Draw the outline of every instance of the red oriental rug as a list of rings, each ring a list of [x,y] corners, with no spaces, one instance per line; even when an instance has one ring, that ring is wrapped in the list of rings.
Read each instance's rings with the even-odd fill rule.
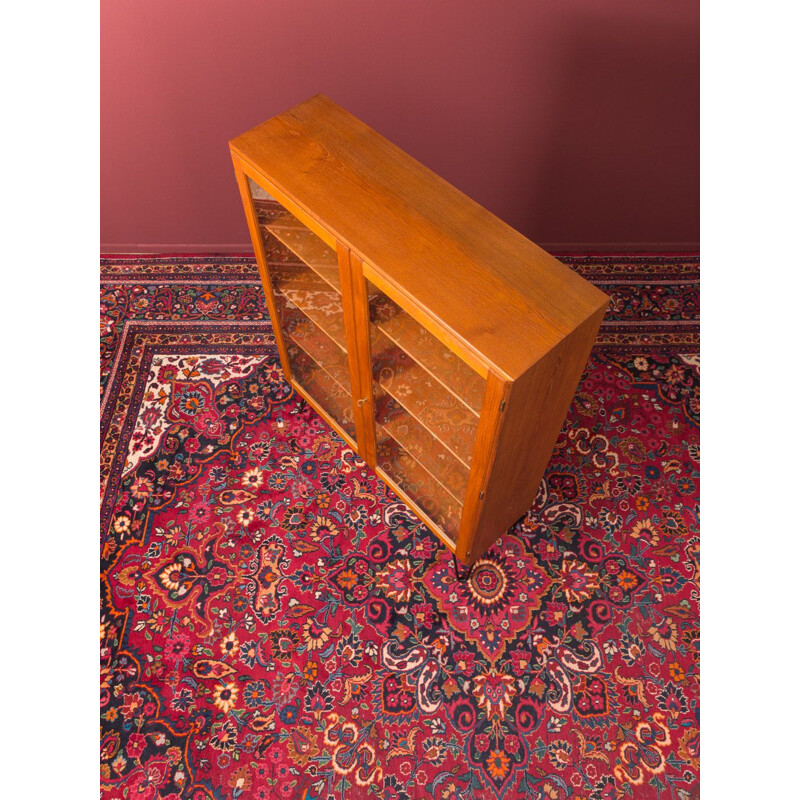
[[[562,259],[614,298],[533,508],[477,564],[468,582],[456,582],[449,553],[283,380],[253,258],[206,256],[109,256],[102,259],[101,333],[102,463],[101,530],[101,781],[103,798],[163,800],[214,798],[312,798],[609,800],[624,797],[682,800],[699,797],[699,452],[698,259],[694,257],[572,257]]]

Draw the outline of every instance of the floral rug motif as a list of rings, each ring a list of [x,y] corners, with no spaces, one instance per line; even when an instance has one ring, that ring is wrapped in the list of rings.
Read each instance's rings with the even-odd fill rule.
[[[105,799],[305,798],[610,800],[623,797],[683,800],[699,797],[699,448],[698,259],[689,257],[574,257],[561,259],[612,295],[612,303],[532,509],[478,561],[468,582],[457,582],[449,553],[362,461],[284,382],[253,258],[223,256],[105,257],[101,265],[101,788]]]

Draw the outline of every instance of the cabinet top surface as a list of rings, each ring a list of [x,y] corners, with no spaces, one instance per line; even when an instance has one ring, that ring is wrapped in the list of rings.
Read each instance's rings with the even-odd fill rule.
[[[398,289],[499,372],[514,379],[609,301],[604,293],[322,94],[316,96],[233,139],[230,149]]]

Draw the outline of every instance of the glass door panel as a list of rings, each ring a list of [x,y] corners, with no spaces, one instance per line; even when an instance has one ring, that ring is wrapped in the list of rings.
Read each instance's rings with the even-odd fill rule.
[[[273,323],[281,327],[293,378],[355,441],[356,436],[346,342],[337,253],[258,185],[248,178],[248,183],[267,259],[268,272],[278,317]]]
[[[376,428],[377,464],[444,532],[455,543],[460,522],[473,454],[486,381],[379,289],[368,282],[373,389]]]

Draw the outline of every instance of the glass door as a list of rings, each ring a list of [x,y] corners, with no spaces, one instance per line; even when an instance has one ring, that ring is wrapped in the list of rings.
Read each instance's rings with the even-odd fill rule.
[[[336,251],[248,177],[248,184],[266,257],[269,277],[278,318],[272,322],[281,327],[292,377],[308,394],[355,442],[356,434],[344,323],[341,285]]]
[[[486,384],[485,380],[376,286],[367,281],[369,300],[370,332],[377,466],[456,544]]]

